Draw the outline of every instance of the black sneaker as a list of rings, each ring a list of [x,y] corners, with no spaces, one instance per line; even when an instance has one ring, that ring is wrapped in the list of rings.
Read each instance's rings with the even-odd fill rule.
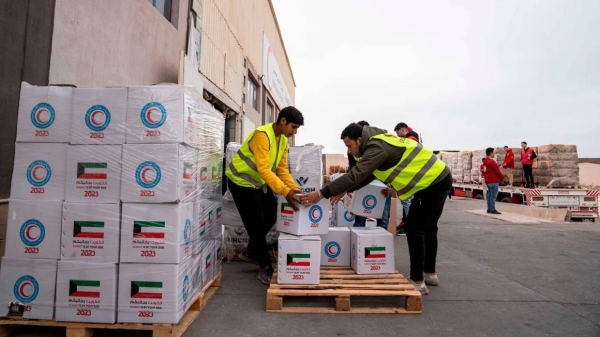
[[[257,265],[258,265],[257,261],[255,260],[249,255],[247,250],[238,255],[239,258],[243,261]]]
[[[488,214],[492,212],[493,211],[487,210],[487,212]]]
[[[494,210],[489,212],[491,214],[495,214],[499,215],[503,213],[498,212],[497,210]]]
[[[271,280],[273,276],[274,271],[272,267],[266,267],[260,269],[257,277],[262,283],[266,285],[270,285]]]

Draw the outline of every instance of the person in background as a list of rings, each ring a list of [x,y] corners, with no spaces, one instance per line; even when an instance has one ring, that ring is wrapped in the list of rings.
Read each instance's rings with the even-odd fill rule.
[[[314,204],[325,198],[333,198],[334,203],[343,193],[356,190],[376,179],[390,184],[402,201],[414,195],[405,226],[410,259],[410,278],[415,288],[424,295],[430,293],[426,285],[438,286],[439,280],[436,272],[438,221],[442,214],[446,198],[452,186],[452,177],[445,163],[435,156],[431,150],[412,140],[391,135],[381,129],[352,123],[342,131],[341,138],[351,154],[361,159],[348,174],[336,179],[321,190],[301,195],[299,200],[306,206]]]
[[[504,178],[504,177],[498,166],[498,165],[494,159],[494,149],[490,147],[486,149],[486,157],[483,162],[484,170],[485,183],[488,187],[487,198],[487,213],[494,214],[502,214],[496,210],[495,204],[499,189],[499,184]]]
[[[534,188],[534,182],[532,166],[533,166],[534,160],[537,156],[533,150],[527,146],[527,142],[523,141],[521,144],[522,149],[521,154],[521,161],[523,166],[523,170],[526,182],[525,188]]]
[[[387,189],[386,200],[382,217],[382,219],[377,219],[377,226],[385,228],[387,230],[389,222],[390,213],[391,205],[391,189],[388,184]],[[355,222],[353,227],[365,227],[367,218],[362,216],[355,215]],[[350,153],[348,153],[349,169],[350,170],[356,165],[357,159]],[[367,121],[362,120],[357,123],[358,125],[363,126],[371,126]],[[394,222],[396,221],[394,218]]]
[[[278,202],[275,194],[283,195],[291,208],[297,211],[298,195],[300,191],[289,171],[287,158],[288,152],[288,138],[296,134],[298,129],[304,122],[301,112],[292,106],[288,106],[280,111],[277,122],[264,125],[257,128],[249,135],[233,158],[225,173],[228,179],[228,186],[249,237],[248,248],[239,256],[242,260],[259,265],[258,279],[264,284],[269,285],[274,271],[272,265],[266,240],[266,236],[276,222]]]
[[[512,187],[513,185],[513,180],[514,158],[514,151],[507,146],[504,146],[504,151],[505,149],[506,153],[504,160],[502,164],[502,167],[506,169],[506,171],[509,181],[508,187]]]
[[[401,122],[396,125],[395,130],[396,134],[400,137],[411,139],[415,141],[420,142],[418,134],[411,128],[405,123]],[[403,215],[401,221],[396,228],[397,235],[402,235],[402,236],[406,235],[404,228],[404,224],[407,216],[410,209],[410,205],[413,197],[408,198],[410,199],[404,200],[400,200],[403,208]]]

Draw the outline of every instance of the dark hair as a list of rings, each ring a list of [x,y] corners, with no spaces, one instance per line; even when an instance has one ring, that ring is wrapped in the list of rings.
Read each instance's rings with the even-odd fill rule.
[[[394,131],[396,131],[402,128],[407,128],[408,130],[408,125],[406,123],[402,122],[400,123],[399,123],[395,126]]]
[[[280,111],[277,119],[277,123],[279,123],[284,117],[286,120],[286,125],[292,123],[300,125],[304,125],[304,119],[302,114],[299,110],[292,106],[289,106],[284,108]]]
[[[522,144],[528,145],[526,141],[523,141]]]
[[[366,121],[363,120],[356,123],[357,124],[361,126],[370,126],[370,124]]]
[[[492,153],[493,153],[494,150],[495,149],[490,147],[486,149],[486,156],[488,156]]]
[[[419,136],[415,131],[411,131],[407,133],[407,137],[410,136],[414,137],[414,139],[415,137],[418,142],[419,140]]]
[[[356,140],[362,136],[362,132],[363,126],[360,125],[356,123],[351,123],[342,131],[341,135],[341,139],[343,139],[347,137],[352,140]]]
[[[505,144],[504,148],[508,148],[507,144],[506,146]]]

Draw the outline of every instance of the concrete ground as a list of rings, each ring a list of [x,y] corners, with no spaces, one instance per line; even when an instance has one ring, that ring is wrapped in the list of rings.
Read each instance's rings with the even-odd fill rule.
[[[455,198],[447,204],[439,226],[438,271],[441,283],[440,287],[430,287],[430,294],[423,297],[423,313],[419,315],[279,314],[265,312],[266,288],[256,279],[257,267],[243,262],[223,263],[223,286],[184,335],[185,337],[200,336],[287,336],[443,336],[600,336],[600,225],[591,223],[549,223],[523,218],[523,223],[515,223],[514,217],[500,220],[483,213],[472,214],[465,211],[486,209],[483,201]],[[405,237],[399,235],[396,239],[396,266],[406,276],[409,272],[408,251]],[[49,335],[45,330],[30,335]],[[502,205],[497,208],[502,212]]]

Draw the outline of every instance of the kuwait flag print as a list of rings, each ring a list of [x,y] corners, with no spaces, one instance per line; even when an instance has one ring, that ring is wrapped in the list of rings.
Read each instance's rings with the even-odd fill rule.
[[[282,214],[286,214],[293,215],[294,214],[294,210],[293,209],[289,204],[284,202],[281,206],[281,212]]]
[[[186,179],[192,179],[193,177],[193,164],[191,163],[184,163],[184,169],[183,178]]]
[[[95,162],[79,162],[77,165],[77,179],[107,179],[107,163]]]
[[[100,281],[88,280],[69,280],[69,296],[72,297],[100,298]]]
[[[293,266],[310,267],[310,254],[287,254],[287,266]]]
[[[365,250],[365,258],[376,259],[385,259],[386,257],[385,250],[387,249],[384,247],[366,247]]]
[[[135,298],[140,299],[140,298],[149,299],[163,299],[162,292],[163,283],[158,281],[131,281],[131,298]]]
[[[133,226],[133,238],[144,238],[165,239],[164,227],[165,229],[165,221],[134,221]]]
[[[74,221],[73,232],[73,238],[89,238],[104,239],[104,230],[105,224],[104,222],[90,221]]]

